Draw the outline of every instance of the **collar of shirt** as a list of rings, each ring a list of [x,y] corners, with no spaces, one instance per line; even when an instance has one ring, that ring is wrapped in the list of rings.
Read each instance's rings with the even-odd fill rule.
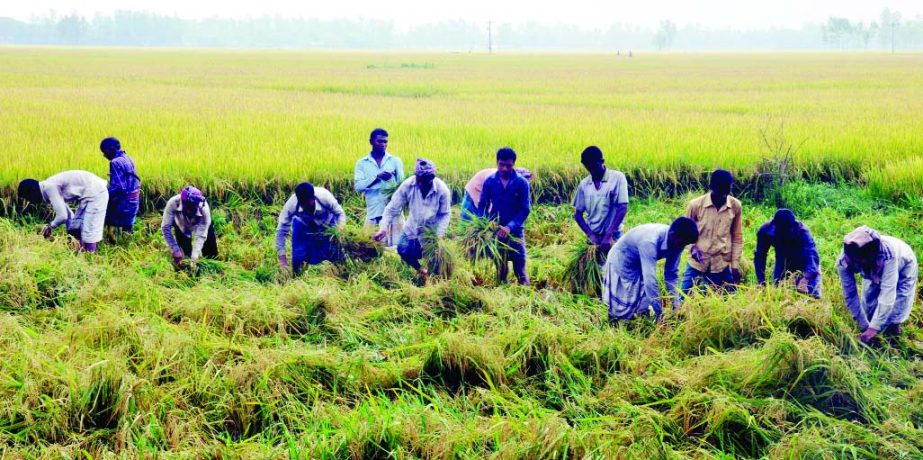
[[[113,154],[112,160],[122,157],[126,155],[126,152],[123,150],[119,150],[114,156]]]
[[[707,208],[708,207],[714,207],[714,204],[712,200],[712,196],[711,191],[705,194],[703,202],[703,207]],[[719,212],[723,211],[725,209],[729,209],[731,202],[731,197],[729,194],[725,203],[721,208],[716,210]]]
[[[522,177],[514,168],[511,173],[509,181],[507,185],[508,186],[512,184],[520,178]],[[500,176],[500,172],[498,171],[491,176],[491,177],[495,178],[502,186],[502,180]]]
[[[378,167],[378,163],[374,158],[372,152],[368,152],[370,153],[365,157],[364,158],[365,161],[369,162],[377,167]],[[386,151],[383,156],[381,162],[382,166],[383,165],[393,156]]]

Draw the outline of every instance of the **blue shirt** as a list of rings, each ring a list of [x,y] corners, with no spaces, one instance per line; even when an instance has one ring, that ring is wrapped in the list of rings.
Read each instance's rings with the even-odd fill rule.
[[[364,194],[366,202],[366,220],[373,220],[383,216],[385,208],[388,203],[390,196],[404,179],[404,168],[400,159],[386,152],[383,157],[380,166],[370,154],[358,160],[355,165],[354,174],[354,185],[357,192]],[[392,177],[387,181],[381,181],[375,182],[377,175],[384,171],[392,172]]]
[[[754,254],[754,264],[758,282],[765,283],[765,275],[767,256],[770,247],[774,247],[776,259],[773,275],[774,282],[778,282],[788,274],[799,272],[809,281],[819,276],[819,255],[814,241],[807,227],[799,221],[791,237],[785,238],[778,238],[775,224],[770,221],[760,228],[757,235],[757,245]]]
[[[644,224],[631,229],[619,239],[610,251],[606,264],[605,271],[613,270],[618,276],[627,280],[634,280],[641,279],[646,299],[650,301],[650,305],[640,306],[653,308],[656,314],[660,314],[662,310],[659,292],[659,285],[656,274],[657,260],[666,259],[664,270],[664,282],[668,292],[677,303],[681,300],[677,288],[679,264],[684,247],[677,250],[669,250],[667,239],[670,226],[662,224]]]
[[[108,190],[111,198],[118,199],[130,193],[140,190],[141,183],[132,160],[124,151],[119,151],[110,161],[109,181]]]
[[[484,184],[478,209],[478,214],[492,220],[497,220],[501,226],[509,227],[512,235],[520,238],[523,236],[524,224],[530,213],[531,209],[530,187],[528,181],[514,170],[506,187],[504,187],[498,172],[488,178]]]

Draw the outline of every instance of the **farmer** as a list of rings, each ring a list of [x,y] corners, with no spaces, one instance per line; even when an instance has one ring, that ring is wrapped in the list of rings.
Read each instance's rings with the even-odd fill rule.
[[[602,253],[607,253],[619,238],[623,229],[623,221],[627,212],[629,200],[627,180],[623,173],[606,167],[601,150],[595,146],[589,146],[581,153],[581,162],[590,175],[582,180],[578,186],[573,202],[575,210],[574,219],[592,244],[600,247]]]
[[[819,298],[821,293],[821,279],[819,263],[819,255],[809,229],[802,223],[796,220],[794,213],[787,209],[778,209],[772,220],[761,226],[757,235],[757,244],[754,254],[754,262],[757,279],[760,285],[766,285],[765,273],[767,257],[770,247],[775,248],[775,265],[773,273],[773,280],[776,285],[788,276],[794,275],[794,281],[798,291]]]
[[[508,276],[507,260],[511,261],[515,275],[522,286],[531,284],[526,271],[526,252],[524,236],[524,224],[531,211],[530,183],[515,170],[516,152],[507,146],[498,150],[496,155],[497,165],[497,173],[489,177],[485,181],[478,206],[478,215],[498,222],[500,227],[496,235],[505,247],[498,256],[501,261],[498,277],[500,282],[505,283]]]
[[[294,194],[285,203],[279,216],[275,242],[281,268],[288,268],[288,261],[286,257],[286,240],[290,230],[292,237],[292,271],[297,275],[305,263],[311,265],[318,264],[326,260],[333,262],[339,261],[338,251],[332,243],[331,236],[326,233],[330,227],[342,228],[346,221],[345,213],[335,197],[326,188],[316,187],[305,181],[296,186]]]
[[[497,172],[497,168],[488,168],[480,171],[473,176],[465,185],[465,193],[461,205],[461,219],[464,221],[470,221],[474,216],[481,217],[477,213],[477,205],[480,201],[484,183],[488,177],[492,176]],[[518,173],[527,180],[531,182],[533,175],[531,171],[525,168],[514,168]]]
[[[179,267],[186,256],[195,264],[200,257],[213,258],[217,257],[217,242],[210,213],[210,208],[200,190],[192,186],[187,186],[182,189],[181,193],[169,199],[164,210],[161,229],[166,242],[171,251],[175,267]]]
[[[102,140],[100,147],[104,157],[110,161],[108,190],[109,198],[105,220],[105,224],[121,231],[132,233],[135,219],[139,209],[141,181],[137,174],[134,162],[121,147],[119,140],[113,137],[109,137]]]
[[[733,291],[740,280],[740,261],[743,247],[742,224],[742,207],[740,201],[730,195],[734,177],[730,172],[719,169],[710,174],[710,192],[693,200],[688,204],[686,216],[697,223],[699,231],[699,238],[696,244],[692,246],[682,282],[682,292],[687,295],[694,287],[703,283],[711,287]]]
[[[354,173],[354,184],[356,191],[364,195],[366,203],[366,227],[378,227],[391,194],[405,178],[403,164],[399,158],[387,153],[388,132],[378,127],[370,133],[371,152],[356,162]],[[397,236],[400,232],[403,221],[402,215],[391,220],[386,239],[383,240],[388,247],[393,247],[396,243]]]
[[[31,203],[48,202],[56,214],[43,229],[42,234],[46,239],[50,238],[54,228],[65,224],[68,233],[75,237],[80,243],[80,251],[96,252],[98,242],[102,240],[108,197],[108,193],[105,180],[89,172],[80,170],[70,170],[56,174],[41,182],[34,179],[23,179],[18,186],[18,195]],[[67,205],[72,203],[77,205],[75,212]]]
[[[658,321],[662,316],[662,311],[658,280],[656,276],[657,260],[666,259],[664,269],[664,282],[676,308],[681,300],[677,289],[678,273],[681,254],[687,245],[696,243],[699,235],[697,225],[689,218],[681,217],[674,220],[670,226],[662,224],[646,224],[633,228],[617,241],[608,254],[603,273],[603,300],[608,306],[608,313],[610,324],[614,324],[621,320],[627,320],[637,315],[646,316],[651,308]]]
[[[895,237],[882,235],[867,226],[860,226],[844,238],[844,250],[836,261],[846,305],[861,330],[860,340],[866,344],[879,334],[888,337],[900,336],[900,324],[908,319],[915,298],[918,269],[916,257],[910,246]],[[855,274],[862,276],[862,290],[860,298],[856,284]]]
[[[418,158],[415,164],[414,175],[403,181],[391,198],[384,210],[377,233],[373,236],[375,240],[382,241],[387,237],[393,221],[399,218],[404,208],[408,207],[409,215],[397,245],[397,252],[405,263],[415,269],[424,281],[430,273],[419,263],[424,253],[420,240],[426,230],[433,229],[436,237],[443,238],[451,218],[451,192],[441,179],[436,178],[436,165],[429,160]]]

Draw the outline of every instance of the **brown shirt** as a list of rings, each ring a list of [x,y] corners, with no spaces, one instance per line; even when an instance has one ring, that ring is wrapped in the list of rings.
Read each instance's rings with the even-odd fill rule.
[[[690,201],[687,207],[686,216],[698,223],[699,233],[699,239],[695,246],[701,254],[701,260],[697,261],[690,257],[689,264],[696,270],[707,273],[718,273],[729,267],[733,269],[739,269],[743,246],[742,225],[742,207],[740,201],[733,197],[729,196],[725,205],[718,209],[714,205],[711,198],[711,193],[707,193]]]

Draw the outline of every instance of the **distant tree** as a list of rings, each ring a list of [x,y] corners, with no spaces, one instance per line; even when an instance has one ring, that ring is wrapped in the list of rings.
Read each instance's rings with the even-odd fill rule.
[[[75,14],[71,14],[60,19],[56,26],[56,36],[62,43],[71,44],[80,44],[85,35],[88,28],[88,24],[86,20]]]
[[[853,24],[847,18],[829,17],[827,22],[823,28],[823,36],[824,40],[828,45],[840,48],[845,48],[849,42],[849,39],[854,36],[856,32]]]
[[[665,20],[660,22],[660,26],[653,38],[653,45],[659,50],[664,50],[670,47],[675,39],[677,32],[677,27],[671,20]]]
[[[864,48],[868,48],[871,41],[874,37],[878,36],[879,32],[879,26],[876,22],[871,22],[868,26],[864,26],[862,23],[858,23],[858,27],[857,31]]]
[[[879,43],[884,46],[891,46],[892,34],[896,28],[900,26],[902,16],[900,12],[891,10],[887,8],[880,13],[879,22],[880,26]]]

